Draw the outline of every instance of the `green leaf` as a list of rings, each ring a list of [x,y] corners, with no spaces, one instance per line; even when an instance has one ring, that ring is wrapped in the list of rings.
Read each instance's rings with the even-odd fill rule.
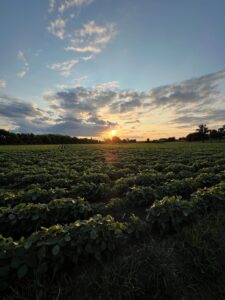
[[[52,254],[55,256],[57,256],[59,254],[60,250],[60,246],[59,245],[55,245],[52,250]]]
[[[30,240],[26,241],[26,242],[24,246],[25,249],[27,250],[31,247],[32,243],[32,242],[33,241]]]
[[[188,216],[189,215],[188,211],[185,211],[184,209],[183,214],[184,216]]]
[[[98,235],[97,234],[96,230],[92,230],[90,234],[90,236],[92,240],[96,239]]]
[[[13,214],[9,214],[8,218],[11,220],[14,220],[15,219],[15,215]]]
[[[37,215],[33,215],[32,218],[32,220],[38,220],[39,219],[39,215],[35,214]]]
[[[17,274],[18,278],[20,279],[24,277],[27,273],[28,272],[28,268],[25,264],[23,265],[18,269]]]
[[[65,239],[66,242],[69,242],[71,239],[72,238],[68,235],[66,235],[64,239]]]

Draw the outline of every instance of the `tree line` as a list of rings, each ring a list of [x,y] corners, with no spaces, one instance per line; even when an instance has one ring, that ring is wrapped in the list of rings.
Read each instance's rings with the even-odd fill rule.
[[[96,144],[101,142],[97,140],[90,138],[80,138],[62,135],[53,134],[49,134],[37,135],[30,133],[15,133],[7,131],[3,129],[0,129],[0,144],[3,145],[24,144]]]
[[[217,130],[215,129],[209,129],[206,124],[200,124],[196,130],[196,131],[187,135],[185,139],[187,141],[204,141],[210,139],[220,140],[225,139],[225,125],[224,125]]]
[[[115,136],[110,139],[109,138],[102,141],[90,138],[81,138],[68,136],[64,135],[54,134],[50,134],[36,135],[32,133],[14,133],[0,128],[0,145],[5,145],[28,144],[87,144],[110,143],[136,143],[136,139],[120,139],[119,137]],[[209,129],[206,124],[200,124],[194,133],[189,133],[185,138],[179,138],[179,140],[184,140],[190,142],[195,141],[216,140],[220,140],[225,139],[225,125],[220,128],[216,129]],[[149,143],[150,142],[170,142],[177,141],[175,137],[168,138],[150,141],[148,138],[145,142]]]

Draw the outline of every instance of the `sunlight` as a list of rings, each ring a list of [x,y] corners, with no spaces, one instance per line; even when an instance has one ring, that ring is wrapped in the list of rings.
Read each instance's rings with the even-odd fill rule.
[[[116,134],[116,130],[111,130],[110,134],[112,135],[110,136],[115,136]]]

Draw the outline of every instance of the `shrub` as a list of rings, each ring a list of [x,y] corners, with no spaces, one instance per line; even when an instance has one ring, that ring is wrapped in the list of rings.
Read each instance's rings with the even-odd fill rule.
[[[143,207],[151,205],[154,202],[155,198],[155,194],[154,190],[150,187],[138,187],[137,186],[130,188],[130,189],[126,195],[126,199],[128,204],[132,207]]]
[[[191,222],[194,217],[194,213],[195,211],[192,202],[184,200],[179,196],[174,196],[170,197],[165,197],[161,200],[155,201],[153,205],[147,211],[146,221],[150,224],[152,229],[155,229],[162,233],[169,232],[174,232],[179,231],[182,226]]]
[[[32,204],[34,203],[25,204],[23,203],[18,205],[13,208],[0,208],[0,222],[1,234],[7,236],[18,237],[29,234],[38,229],[42,226],[50,226],[59,223],[64,223],[72,222],[78,219],[82,219],[90,216],[92,212],[92,208],[88,202],[81,198],[76,199],[57,199],[52,201],[47,204]]]
[[[119,238],[126,231],[126,225],[115,221],[111,216],[102,217],[100,214],[84,221],[79,220],[67,226],[55,225],[49,228],[44,228],[40,231],[33,233],[29,238],[25,239],[21,238],[17,243],[11,238],[5,238],[0,235],[0,273],[1,289],[7,288],[9,284],[17,280],[32,275],[34,270],[40,275],[44,275],[57,272],[69,265],[76,264],[83,259],[94,258],[100,261],[104,255],[114,252]]]

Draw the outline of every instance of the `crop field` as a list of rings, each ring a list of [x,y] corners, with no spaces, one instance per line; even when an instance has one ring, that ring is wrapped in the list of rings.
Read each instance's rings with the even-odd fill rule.
[[[225,143],[193,143],[178,142],[160,144],[88,145],[0,146],[0,287],[2,299],[133,299],[225,299]]]

